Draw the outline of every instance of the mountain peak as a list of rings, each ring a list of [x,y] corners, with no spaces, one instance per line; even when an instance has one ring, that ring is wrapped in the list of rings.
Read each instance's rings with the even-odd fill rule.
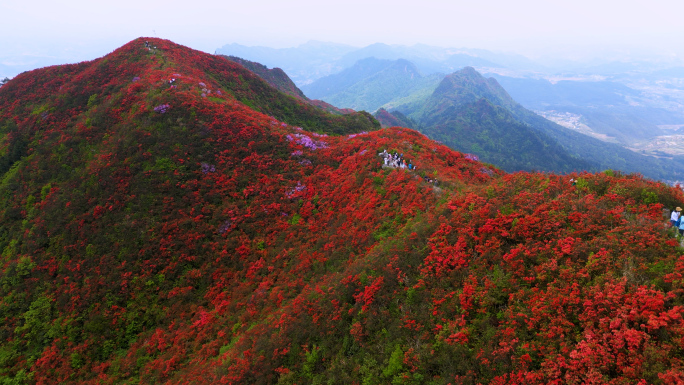
[[[483,76],[472,67],[464,67],[464,68],[451,74],[446,76],[441,82],[431,97],[434,99],[439,99],[444,98],[448,99],[453,103],[459,104],[469,103],[484,98],[495,104],[509,108],[517,108],[518,105],[499,84],[494,78],[486,78]]]
[[[465,76],[473,77],[475,78],[479,78],[483,77],[479,72],[472,67],[470,66],[466,66],[460,70],[455,72],[455,74],[459,74]]]

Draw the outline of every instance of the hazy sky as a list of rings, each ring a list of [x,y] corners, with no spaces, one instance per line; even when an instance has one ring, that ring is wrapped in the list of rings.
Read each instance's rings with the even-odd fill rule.
[[[0,63],[18,55],[68,57],[83,60],[100,56],[139,36],[158,36],[208,52],[228,43],[281,47],[294,46],[312,39],[361,46],[377,42],[392,44],[407,44],[422,43],[441,46],[479,48],[518,52],[532,57],[546,53],[579,52],[609,46],[623,50],[648,50],[684,58],[684,1],[586,0],[520,0],[384,1],[362,0],[333,1],[317,0],[222,0],[166,1],[124,0],[102,2],[89,0],[0,0]]]

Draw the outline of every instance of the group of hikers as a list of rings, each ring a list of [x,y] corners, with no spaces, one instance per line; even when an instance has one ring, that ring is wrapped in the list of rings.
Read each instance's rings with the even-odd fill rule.
[[[416,166],[411,163],[411,162],[404,159],[403,153],[400,154],[396,152],[390,154],[386,150],[382,150],[384,151],[378,155],[383,157],[385,166],[389,167],[413,170],[414,171],[416,170]]]
[[[379,153],[379,156],[383,157],[385,167],[398,168],[403,169],[407,169],[415,172],[417,168],[411,161],[405,159],[402,153],[388,153],[387,150],[383,150],[383,152]],[[431,178],[427,176],[424,176],[423,179],[426,183],[434,184],[432,185],[437,186],[438,182],[436,178]]]
[[[152,45],[152,44],[147,41],[146,42],[145,40],[144,45],[148,50],[149,51],[156,50],[157,47]]]
[[[670,220],[671,223],[674,228],[678,229],[680,235],[684,236],[684,222],[682,219],[681,213],[682,209],[681,207],[676,207],[676,209],[672,211],[671,215]]]
[[[424,176],[423,179],[425,182],[434,185],[436,188],[438,184],[438,180],[435,178],[431,178],[427,176]]]

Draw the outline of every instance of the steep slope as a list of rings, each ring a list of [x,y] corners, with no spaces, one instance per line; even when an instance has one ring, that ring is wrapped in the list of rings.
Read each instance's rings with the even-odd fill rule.
[[[414,129],[416,125],[415,122],[398,111],[391,113],[381,107],[374,115],[374,116],[380,123],[383,128],[393,127],[395,126],[406,127]]]
[[[227,59],[241,65],[265,81],[274,88],[303,102],[322,109],[329,113],[337,115],[348,114],[354,114],[356,111],[349,109],[341,109],[321,100],[311,99],[307,98],[304,94],[287,75],[282,69],[278,68],[269,69],[264,65],[233,56],[222,56]]]
[[[296,98],[304,100],[307,99],[302,91],[296,87],[296,86],[283,70],[279,68],[270,69],[262,64],[243,59],[235,56],[223,56],[229,60],[238,63],[259,76],[272,86],[280,91]]]
[[[493,164],[506,171],[527,170],[567,172],[591,169],[593,165],[569,154],[566,150],[549,136],[528,126],[515,118],[509,111],[482,98],[477,101],[456,105],[438,103],[423,111],[426,117],[420,122],[429,122],[422,131],[435,140],[440,140],[455,150],[475,154],[483,161]]]
[[[663,225],[662,209],[684,203],[683,191],[634,176],[599,174],[505,174],[403,127],[352,133],[365,115],[332,116],[283,94],[237,64],[158,39],[137,39],[103,58],[74,65],[45,68],[20,75],[0,89],[0,155],[7,166],[0,178],[0,380],[4,383],[118,384],[123,383],[263,384],[326,383],[485,383],[536,384],[569,382],[675,383],[684,377],[680,353],[684,347],[682,249]],[[380,151],[399,152],[418,166],[418,172],[383,167]],[[305,130],[255,109],[311,122],[312,130],[345,133],[327,135]]]

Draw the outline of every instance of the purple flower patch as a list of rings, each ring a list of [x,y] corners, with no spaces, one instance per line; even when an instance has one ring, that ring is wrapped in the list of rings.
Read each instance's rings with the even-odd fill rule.
[[[136,82],[140,80],[140,77],[136,76],[132,79],[132,82]]]
[[[220,234],[224,234],[225,232],[229,230],[232,225],[231,221],[227,220],[224,223],[219,226],[218,231]]]
[[[206,84],[202,82],[199,82],[199,86],[204,87],[202,88],[206,87]]]
[[[167,104],[163,104],[154,108],[154,111],[158,113],[164,114],[165,113],[169,110],[170,106]]]
[[[489,176],[493,176],[494,174],[494,172],[490,169],[483,167],[480,170],[480,172]]]
[[[293,197],[306,189],[306,186],[301,184],[301,182],[298,182],[296,186],[292,189],[287,192],[286,195],[288,198],[292,198]]]
[[[293,135],[298,138],[296,141],[297,143],[313,150],[324,148],[328,148],[327,143],[326,143],[322,141],[315,141],[308,137],[307,135],[297,133]],[[288,140],[292,140],[290,139],[288,138]]]
[[[473,154],[465,154],[465,158],[469,160],[475,161],[479,161],[479,157]]]
[[[215,167],[214,165],[203,162],[202,164],[201,162],[201,171],[205,174],[212,173],[216,171]]]
[[[312,165],[312,162],[308,159],[303,159],[299,161],[299,164],[303,166],[308,166]]]
[[[299,156],[303,155],[303,152],[300,150],[299,150],[292,152],[292,154],[290,155],[295,156]]]

